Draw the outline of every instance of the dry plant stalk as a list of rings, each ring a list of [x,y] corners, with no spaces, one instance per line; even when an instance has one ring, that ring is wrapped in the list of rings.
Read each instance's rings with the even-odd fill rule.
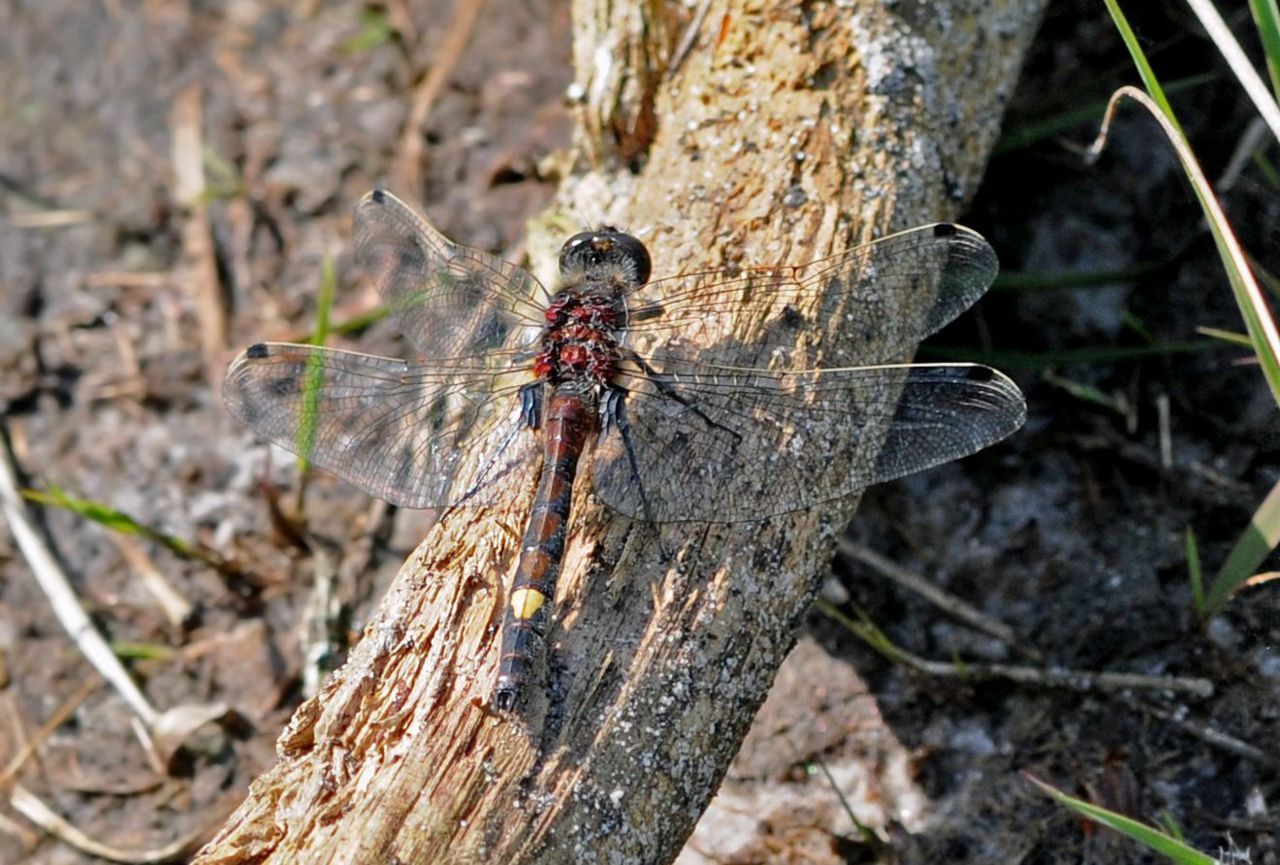
[[[280,764],[254,784],[249,798],[199,857],[199,863],[667,862],[675,857],[718,784],[789,649],[833,548],[828,530],[852,516],[855,500],[830,515],[808,514],[751,525],[649,527],[606,513],[580,484],[551,634],[551,689],[534,687],[526,724],[501,719],[485,709],[496,671],[498,622],[530,492],[506,510],[448,512],[405,565],[348,665],[298,713],[279,742]],[[976,185],[1042,4],[1011,0],[982,3],[713,3],[691,51],[676,70],[662,68],[680,38],[683,21],[665,18],[678,4],[576,0],[578,82],[595,168],[566,181],[560,201],[588,223],[601,217],[641,235],[654,253],[656,276],[728,263],[801,263],[894,228],[951,217]],[[618,155],[644,165],[634,177]],[[677,553],[664,562],[659,546]]]

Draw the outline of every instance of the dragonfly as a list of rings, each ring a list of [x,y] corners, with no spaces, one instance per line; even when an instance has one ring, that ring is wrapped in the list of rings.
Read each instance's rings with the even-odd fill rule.
[[[583,464],[596,499],[615,512],[652,524],[752,522],[837,501],[873,485],[974,453],[1017,430],[1026,416],[1018,386],[997,370],[977,364],[910,364],[901,362],[919,340],[951,321],[986,291],[999,269],[995,253],[979,233],[948,222],[916,227],[802,266],[715,269],[650,280],[651,254],[639,238],[610,227],[574,234],[559,251],[559,285],[550,292],[528,271],[491,254],[454,243],[393,194],[377,189],[361,199],[354,216],[355,255],[417,356],[404,360],[310,345],[265,342],[251,345],[229,365],[223,397],[229,412],[257,433],[374,496],[408,508],[491,507],[506,503],[540,460],[538,481],[505,603],[493,707],[514,713],[550,626],[554,593],[569,532],[574,485]]]

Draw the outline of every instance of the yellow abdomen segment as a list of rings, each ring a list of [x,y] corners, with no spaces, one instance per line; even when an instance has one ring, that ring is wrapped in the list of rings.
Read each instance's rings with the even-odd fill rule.
[[[531,618],[541,607],[546,599],[544,594],[536,589],[528,588],[519,588],[512,593],[511,602],[512,613],[515,618],[522,620]]]

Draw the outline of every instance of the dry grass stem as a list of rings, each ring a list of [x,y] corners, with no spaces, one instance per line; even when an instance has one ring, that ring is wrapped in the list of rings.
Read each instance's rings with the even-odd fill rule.
[[[203,200],[207,188],[204,175],[203,116],[202,92],[199,84],[193,84],[183,91],[175,101],[170,117],[174,179],[173,199],[185,212],[181,234],[186,277],[194,301],[208,380],[215,389],[220,386],[226,348],[227,322],[218,274],[212,226],[207,205]]]
[[[838,542],[838,549],[840,553],[871,568],[877,573],[916,594],[956,619],[983,633],[987,634],[1009,646],[1017,648],[1019,644],[1013,628],[1006,624],[986,615],[975,607],[943,590],[936,585],[867,547],[856,543],[843,536]],[[1024,650],[1028,656],[1039,657],[1035,650]]]
[[[409,115],[402,133],[400,149],[394,172],[398,188],[415,192],[421,188],[424,139],[422,128],[430,111],[467,45],[475,23],[484,5],[484,0],[457,0],[449,29],[429,71],[415,89]]]

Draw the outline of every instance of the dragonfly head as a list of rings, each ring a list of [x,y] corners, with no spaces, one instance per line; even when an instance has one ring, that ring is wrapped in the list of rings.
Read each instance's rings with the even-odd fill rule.
[[[560,276],[567,281],[576,276],[601,276],[612,273],[619,273],[627,281],[637,286],[644,284],[648,280],[651,269],[651,259],[644,245],[638,238],[606,226],[597,230],[578,233],[568,239],[562,247],[559,258]]]

